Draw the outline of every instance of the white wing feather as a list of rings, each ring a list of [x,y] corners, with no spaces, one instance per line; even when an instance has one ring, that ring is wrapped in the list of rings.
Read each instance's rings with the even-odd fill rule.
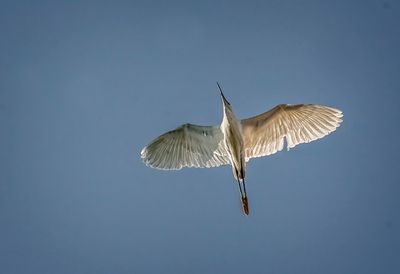
[[[225,165],[230,163],[223,141],[223,134],[218,126],[201,126],[190,124],[184,124],[176,129],[168,132],[160,136],[154,140],[141,151],[141,157],[146,165],[154,168],[168,170],[177,170],[186,167],[216,167],[221,165]]]
[[[336,130],[342,121],[341,117],[343,116],[341,111],[337,109],[329,107],[311,104],[307,105],[289,105],[283,104],[277,106],[269,111],[254,117],[249,118],[241,121],[244,143],[246,161],[254,157],[258,157],[270,155],[282,150],[284,145],[284,138],[286,138],[287,146],[288,150],[299,144],[313,141],[323,137]]]

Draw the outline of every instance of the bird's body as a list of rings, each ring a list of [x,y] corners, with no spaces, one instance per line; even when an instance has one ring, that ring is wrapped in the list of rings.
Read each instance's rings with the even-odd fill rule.
[[[223,120],[220,127],[224,137],[223,141],[230,160],[230,163],[232,167],[232,172],[239,185],[243,210],[246,215],[248,215],[249,211],[247,199],[247,195],[245,189],[245,167],[246,163],[245,158],[245,153],[243,137],[242,126],[240,120],[236,118],[230,105],[223,94],[221,89],[218,83],[217,83],[220,90],[223,103]],[[243,191],[242,189],[242,185],[243,183]]]
[[[223,119],[220,126],[200,126],[189,124],[185,124],[160,136],[154,140],[141,151],[141,156],[145,164],[155,168],[167,170],[180,169],[184,167],[214,167],[231,164],[233,175],[238,182],[244,214],[248,215],[249,211],[245,183],[246,162],[255,157],[267,156],[283,149],[285,138],[288,150],[300,143],[306,143],[321,138],[335,130],[342,121],[342,112],[334,108],[310,104],[290,105],[282,104],[262,114],[246,119],[241,120],[236,118],[230,104],[226,99],[218,83],[223,104]]]

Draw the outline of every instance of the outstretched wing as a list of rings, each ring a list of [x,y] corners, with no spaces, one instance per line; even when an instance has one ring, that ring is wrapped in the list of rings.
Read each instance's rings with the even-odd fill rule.
[[[342,121],[341,117],[343,116],[340,110],[331,107],[309,104],[291,105],[281,104],[267,112],[241,121],[243,133],[246,161],[254,157],[266,156],[277,152],[283,149],[284,143],[284,138],[286,138],[287,146],[288,150],[299,144],[313,141],[323,137],[336,130]]]
[[[146,165],[154,168],[168,170],[177,170],[186,167],[216,167],[222,165],[230,164],[228,154],[223,143],[223,134],[218,126],[201,126],[190,124],[184,124],[176,129],[168,132],[160,136],[154,140],[148,145],[141,150],[141,157]]]

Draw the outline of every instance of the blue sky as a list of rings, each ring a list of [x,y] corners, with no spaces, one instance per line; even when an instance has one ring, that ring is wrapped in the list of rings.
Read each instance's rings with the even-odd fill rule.
[[[344,273],[400,273],[399,161],[400,41],[400,4],[394,1],[275,1],[0,1],[0,167],[0,273]],[[222,112],[216,81],[220,82],[228,99],[239,117],[248,117],[265,111],[280,103],[317,103],[336,107],[344,111],[344,122],[338,130],[324,139],[267,157],[252,160],[247,166],[247,185],[251,214],[247,218],[242,215],[238,191],[229,166],[213,169],[189,169],[173,172],[158,171],[147,167],[140,161],[140,150],[156,136],[187,122],[204,125],[220,123]]]

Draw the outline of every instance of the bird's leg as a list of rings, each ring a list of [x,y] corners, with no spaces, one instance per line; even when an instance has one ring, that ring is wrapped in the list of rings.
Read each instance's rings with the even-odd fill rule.
[[[238,179],[238,184],[240,193],[242,198],[244,197],[241,185],[239,180]]]
[[[247,198],[247,195],[245,185],[245,181],[243,177],[242,181],[243,187],[244,197]]]
[[[236,177],[238,184],[241,197],[241,201],[243,212],[246,216],[247,215],[249,214],[249,210],[247,196],[245,187],[245,183],[244,178],[240,178],[243,176],[239,176],[239,173],[237,169],[235,167],[234,171],[236,175],[235,177]],[[243,191],[242,189],[242,185],[240,184],[243,184]]]
[[[245,215],[249,215],[249,211],[247,195],[246,193],[245,182],[244,177],[242,180],[243,186],[244,197],[241,191],[241,194],[242,208]]]
[[[245,215],[249,215],[249,211],[248,202],[247,196],[245,188],[244,180],[242,180],[242,182],[240,180],[238,180],[238,184],[240,192],[241,197],[241,201],[243,212]],[[243,191],[242,188],[241,183],[244,183],[243,184]]]

